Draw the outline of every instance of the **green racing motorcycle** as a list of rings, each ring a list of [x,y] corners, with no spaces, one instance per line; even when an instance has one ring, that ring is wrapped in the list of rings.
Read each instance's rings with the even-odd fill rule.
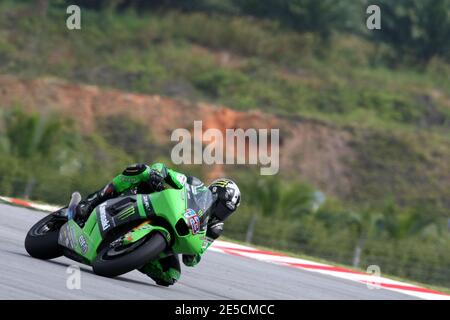
[[[78,262],[92,266],[94,273],[108,277],[114,277],[140,268],[152,260],[175,254],[188,254],[192,255],[204,253],[209,244],[206,235],[207,214],[213,202],[213,196],[207,188],[200,191],[187,184],[181,189],[168,189],[160,192],[149,194],[135,194],[125,195],[103,202],[94,209],[84,223],[76,220],[75,209],[81,199],[80,193],[73,193],[70,203],[67,207],[46,216],[30,228],[25,240],[25,247],[30,256],[41,259],[53,259],[63,255]]]

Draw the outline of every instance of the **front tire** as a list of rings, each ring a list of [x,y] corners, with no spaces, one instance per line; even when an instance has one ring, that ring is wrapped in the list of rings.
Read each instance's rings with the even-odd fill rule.
[[[63,255],[63,249],[58,243],[59,231],[62,225],[66,222],[65,219],[57,218],[52,213],[39,221],[31,227],[25,239],[25,248],[29,255],[35,258],[42,259],[51,259],[59,257]]]
[[[140,268],[146,263],[158,257],[160,253],[164,251],[167,246],[167,242],[164,236],[159,232],[154,232],[148,237],[142,239],[131,245],[128,252],[124,248],[122,253],[116,249],[108,245],[99,251],[96,259],[92,265],[94,272],[99,275],[107,277],[114,277],[131,271]]]

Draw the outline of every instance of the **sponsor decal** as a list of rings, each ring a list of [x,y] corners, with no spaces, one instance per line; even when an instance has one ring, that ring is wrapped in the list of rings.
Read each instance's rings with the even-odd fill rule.
[[[58,243],[62,244],[67,247],[69,246],[69,241],[67,233],[67,226],[64,226],[61,230],[59,234],[59,236]]]
[[[197,234],[200,230],[200,222],[198,216],[194,216],[196,217],[191,218],[189,222],[190,222],[192,230],[192,234]]]
[[[88,245],[86,240],[84,236],[82,234],[79,238],[79,242],[82,253],[85,254],[88,250]]]
[[[69,238],[68,236],[69,242],[69,247],[73,249],[75,248],[76,238],[76,233],[73,227],[69,227]]]
[[[143,195],[142,197],[145,211],[147,212],[151,212],[151,208],[149,200],[149,197],[147,195]]]
[[[188,208],[184,214],[184,216],[187,220],[189,226],[190,225],[193,236],[194,235],[200,232],[200,220],[196,212],[192,209]]]
[[[122,182],[128,182],[134,184],[134,183],[138,183],[139,181],[139,179],[137,178],[122,176],[120,177],[122,178],[120,178]]]
[[[106,209],[105,211],[106,205],[106,203],[104,203],[100,205],[99,210],[100,220],[103,232],[110,228],[110,223],[106,215]]]
[[[192,217],[196,215],[195,211],[192,209],[188,208],[184,214],[184,217],[188,218]]]
[[[70,249],[74,249],[74,243],[75,243],[73,239],[77,239],[75,237],[75,231],[73,228],[68,225],[64,225],[61,229],[59,233],[58,243]]]

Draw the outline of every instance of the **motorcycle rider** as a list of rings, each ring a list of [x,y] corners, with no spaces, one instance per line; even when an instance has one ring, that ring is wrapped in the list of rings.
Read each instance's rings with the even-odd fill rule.
[[[79,203],[76,212],[76,217],[84,222],[95,207],[107,200],[118,196],[126,191],[130,191],[137,194],[148,194],[154,192],[158,192],[166,189],[164,183],[173,188],[179,189],[188,184],[200,190],[206,189],[203,184],[198,178],[182,174],[171,169],[160,163],[156,163],[150,166],[143,164],[136,164],[128,166],[122,173],[117,176],[103,188],[93,193]],[[211,208],[211,214],[207,223],[206,238],[208,242],[207,247],[209,247],[213,241],[219,237],[223,231],[224,222],[237,208],[240,204],[240,191],[237,185],[230,179],[222,178],[214,180],[207,188],[212,194],[214,199],[214,203]],[[180,264],[178,255],[170,255],[170,256],[154,261],[148,263],[138,270],[144,273],[154,280],[159,285],[166,286],[173,285],[180,277]],[[183,255],[182,260],[185,265],[191,267],[195,266],[201,259],[201,254],[195,255]]]

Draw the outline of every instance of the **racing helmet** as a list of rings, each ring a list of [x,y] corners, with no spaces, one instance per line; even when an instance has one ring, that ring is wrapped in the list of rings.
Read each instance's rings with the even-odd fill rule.
[[[240,191],[236,183],[229,179],[225,178],[221,178],[213,181],[208,187],[214,196],[215,195],[217,197],[216,204],[213,211],[213,215],[219,220],[223,221],[229,217],[236,209],[240,205],[241,195]]]

